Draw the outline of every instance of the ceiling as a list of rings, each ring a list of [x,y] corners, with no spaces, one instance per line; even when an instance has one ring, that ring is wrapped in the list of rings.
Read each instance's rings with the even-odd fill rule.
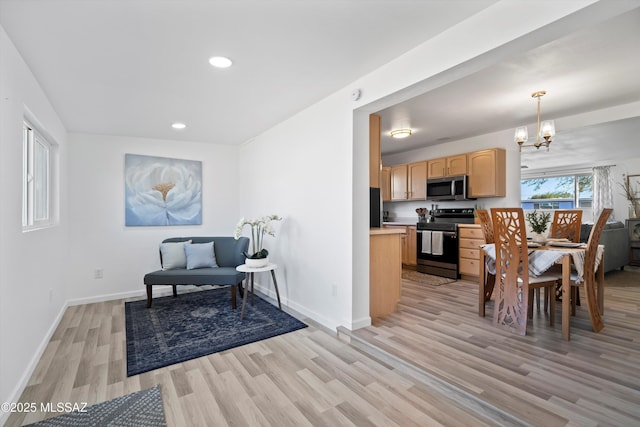
[[[121,135],[239,145],[450,27],[492,5],[498,0],[289,0],[83,0],[0,0],[0,22],[45,91],[69,132]],[[609,21],[590,27],[484,69],[476,73],[381,111],[383,129],[382,152],[388,154],[528,125],[530,136],[535,132],[536,104],[529,94],[542,88],[548,92],[542,100],[542,119],[560,118],[640,100],[640,8]],[[529,168],[560,166],[567,162],[586,163],[621,152],[640,157],[640,144],[629,143],[640,133],[640,117],[581,128],[566,128],[556,119],[557,133],[550,152],[523,153],[522,160]],[[226,55],[235,62],[230,69],[213,69],[208,63],[209,56]],[[415,133],[405,140],[390,140],[390,129],[410,126]],[[169,126],[178,120],[188,127],[178,132]],[[628,144],[621,149],[611,144]]]
[[[34,74],[69,132],[121,135],[239,145],[461,21],[496,2],[491,0],[307,0],[0,0],[0,22]],[[235,64],[229,69],[214,69],[208,63],[208,58],[220,55],[229,57]],[[176,132],[169,126],[176,121],[184,122],[188,128]]]
[[[383,133],[382,142],[382,154],[390,154],[509,129],[529,124],[529,144],[535,139],[536,127],[537,101],[529,95],[537,90],[546,90],[547,94],[541,100],[541,119],[555,119],[640,101],[640,8],[593,27],[587,28],[494,65],[467,77],[381,111]],[[533,169],[549,168],[592,163],[597,159],[610,159],[612,155],[640,156],[640,144],[634,141],[640,133],[640,116],[633,119],[617,120],[587,127],[563,129],[561,121],[556,120],[556,134],[549,153],[543,150],[527,149],[522,154],[522,163]],[[393,128],[410,127],[414,132],[411,137],[393,140],[388,134]]]

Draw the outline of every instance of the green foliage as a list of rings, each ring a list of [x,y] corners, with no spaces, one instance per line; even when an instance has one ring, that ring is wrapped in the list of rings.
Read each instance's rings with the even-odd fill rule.
[[[573,198],[573,194],[568,192],[550,192],[548,193],[532,195],[531,200],[536,199],[571,199]]]
[[[575,184],[574,178],[577,178],[578,192],[580,193],[592,191],[592,175],[572,175],[568,176],[549,178],[536,178],[524,180],[524,184],[533,188],[534,192],[538,190],[551,179],[557,180],[558,187],[570,186],[573,188]],[[535,195],[531,197],[532,199],[553,198],[554,192],[547,193],[550,197],[544,197],[544,195]],[[574,194],[569,194],[568,198],[572,198]]]
[[[550,212],[540,212],[539,215],[535,209],[534,211],[526,214],[526,219],[529,223],[533,232],[538,233],[543,233],[546,231],[548,223],[550,220]]]

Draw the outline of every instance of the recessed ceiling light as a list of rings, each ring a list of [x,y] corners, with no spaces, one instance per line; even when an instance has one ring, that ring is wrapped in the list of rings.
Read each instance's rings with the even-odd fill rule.
[[[209,62],[212,66],[219,68],[227,68],[231,66],[232,62],[229,58],[218,56],[214,57],[210,57]]]
[[[172,128],[177,130],[181,130],[186,128],[186,125],[184,123],[176,122],[171,125]]]

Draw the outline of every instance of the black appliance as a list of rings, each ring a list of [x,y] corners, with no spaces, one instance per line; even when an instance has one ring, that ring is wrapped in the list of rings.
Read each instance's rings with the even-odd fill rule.
[[[370,187],[370,228],[379,228],[382,226],[381,217],[381,197],[380,188]]]
[[[458,224],[465,223],[474,223],[474,209],[444,209],[430,210],[429,222],[417,222],[417,271],[421,272],[455,279],[459,278],[458,263],[459,259],[458,236]]]
[[[457,175],[448,177],[427,179],[426,188],[426,196],[428,200],[440,201],[459,200],[469,200],[467,197],[467,175]]]

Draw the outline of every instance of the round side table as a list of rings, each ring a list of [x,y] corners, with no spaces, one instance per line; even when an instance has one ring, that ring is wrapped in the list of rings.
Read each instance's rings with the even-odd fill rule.
[[[275,272],[278,264],[270,263],[263,267],[254,268],[248,267],[245,263],[236,267],[237,271],[246,273],[245,284],[241,313],[241,320],[243,319],[248,292],[250,291],[252,295],[252,305],[253,303],[254,281],[254,273],[265,272],[270,272],[277,298],[279,310],[282,310],[278,287]],[[249,280],[250,282],[250,288],[249,285]]]

